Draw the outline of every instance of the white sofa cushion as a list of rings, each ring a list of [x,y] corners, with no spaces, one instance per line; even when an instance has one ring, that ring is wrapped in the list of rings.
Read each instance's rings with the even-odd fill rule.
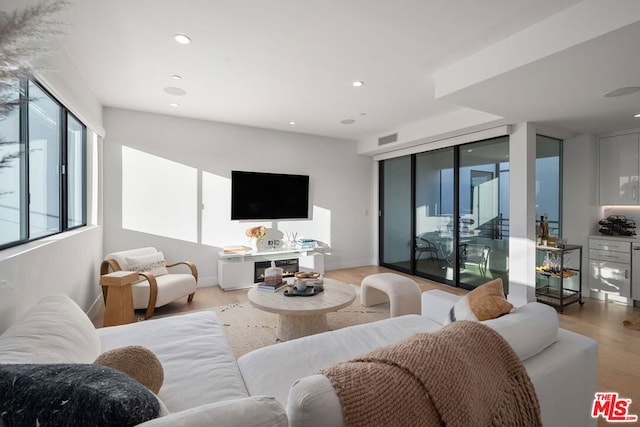
[[[341,402],[331,382],[325,375],[319,374],[314,374],[300,379],[293,384],[289,393],[287,404],[287,413],[289,416],[289,427],[314,427],[343,426],[344,420]]]
[[[237,427],[255,426],[268,427],[288,427],[287,415],[281,405],[273,397],[259,396],[249,397],[208,404],[177,412],[139,424],[140,427],[209,427],[214,426]]]
[[[147,348],[155,354],[162,364],[164,372],[164,381],[158,396],[171,413],[202,405],[232,399],[249,397],[237,365],[235,357],[224,334],[223,326],[218,320],[214,312],[208,310],[129,324],[98,329],[103,351],[131,345],[139,345]]]
[[[87,316],[73,300],[65,295],[57,294],[44,297],[0,336],[0,363],[92,363],[101,352],[101,345],[95,328]]]
[[[186,295],[196,291],[197,285],[196,281],[193,275],[185,273],[172,274],[156,276],[158,291],[155,307],[160,307],[178,299]],[[134,306],[135,309],[145,309],[148,305],[150,292],[150,288],[147,279],[132,285],[132,291]]]
[[[482,322],[498,332],[504,337],[514,350],[521,360],[525,360],[540,352],[556,341],[559,324],[557,313],[553,308],[547,305],[535,302],[531,302],[522,306],[514,308],[511,312],[495,319],[486,320]],[[462,297],[439,290],[430,290],[422,293],[422,315],[443,324],[452,306]]]
[[[557,313],[551,306],[535,302],[532,302],[525,305],[515,308],[508,314],[498,318],[484,321],[482,323],[497,331],[511,346],[523,362],[545,349],[556,341],[558,332],[559,324]]]
[[[443,326],[445,320],[448,316],[451,308],[462,296],[457,295],[440,290],[430,290],[421,293],[421,315],[428,318]]]
[[[415,333],[433,331],[439,329],[440,325],[420,315],[407,315],[304,337],[261,348],[244,355],[237,360],[248,391],[252,395],[270,395],[275,397],[285,407],[290,387],[298,379],[339,362],[349,359],[378,347],[394,343]]]

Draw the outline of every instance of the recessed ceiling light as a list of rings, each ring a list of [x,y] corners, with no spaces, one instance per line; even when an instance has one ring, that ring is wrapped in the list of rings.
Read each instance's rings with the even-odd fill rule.
[[[172,107],[178,107],[181,105],[177,103],[170,103],[169,105]]]
[[[174,39],[177,43],[185,45],[190,44],[191,40],[189,37],[183,34],[175,34],[173,37]]]
[[[364,85],[364,82],[362,81],[355,81],[351,84],[355,87],[360,87]]]
[[[172,79],[177,80],[181,80],[182,78],[182,76],[175,74],[171,76]]]
[[[294,125],[297,123],[294,121],[289,121],[289,125]]]
[[[640,118],[640,113],[636,114],[633,116],[636,118]]]
[[[640,91],[640,87],[636,86],[631,86],[629,87],[624,87],[613,90],[604,94],[603,96],[606,97],[616,97],[628,95],[635,93],[639,91]]]
[[[355,123],[355,120],[353,119],[344,119],[343,121],[342,119],[340,123],[347,125],[349,125]]]
[[[185,92],[183,89],[175,87],[165,87],[164,90],[167,93],[171,95],[180,96],[182,96],[186,94],[186,90]]]

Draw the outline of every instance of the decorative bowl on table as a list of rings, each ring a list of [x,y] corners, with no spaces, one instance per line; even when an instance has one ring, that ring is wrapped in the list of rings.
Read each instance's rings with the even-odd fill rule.
[[[297,278],[299,273],[301,277],[294,280],[299,281],[304,281],[308,287],[314,287],[323,290],[324,288],[324,284],[323,277],[321,273],[313,272],[300,272],[295,274]]]
[[[295,275],[296,279],[316,279],[320,277],[320,273],[314,272],[296,272]]]

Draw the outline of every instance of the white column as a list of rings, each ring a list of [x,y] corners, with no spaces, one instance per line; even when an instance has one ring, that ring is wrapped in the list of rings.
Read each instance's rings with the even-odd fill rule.
[[[536,129],[531,123],[521,123],[514,126],[510,139],[510,181],[509,246],[509,291],[508,300],[515,306],[519,306],[535,300],[535,242],[536,198],[535,175],[536,147]]]

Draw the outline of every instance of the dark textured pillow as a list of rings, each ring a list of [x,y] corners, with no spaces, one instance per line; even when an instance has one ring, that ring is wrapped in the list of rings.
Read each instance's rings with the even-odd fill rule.
[[[94,363],[103,366],[107,366],[120,371],[135,379],[148,388],[157,395],[163,383],[164,377],[164,372],[161,363],[155,354],[150,350],[141,346],[128,346],[107,351],[103,353],[96,359]]]
[[[160,404],[156,396],[138,382],[121,372],[107,367],[89,364],[0,364],[0,416],[5,423],[10,426],[132,426],[157,417],[160,410]]]
[[[513,307],[505,298],[502,280],[498,278],[481,285],[469,292],[452,307],[445,322],[447,324],[457,320],[463,320],[482,321],[496,318],[510,312]]]

